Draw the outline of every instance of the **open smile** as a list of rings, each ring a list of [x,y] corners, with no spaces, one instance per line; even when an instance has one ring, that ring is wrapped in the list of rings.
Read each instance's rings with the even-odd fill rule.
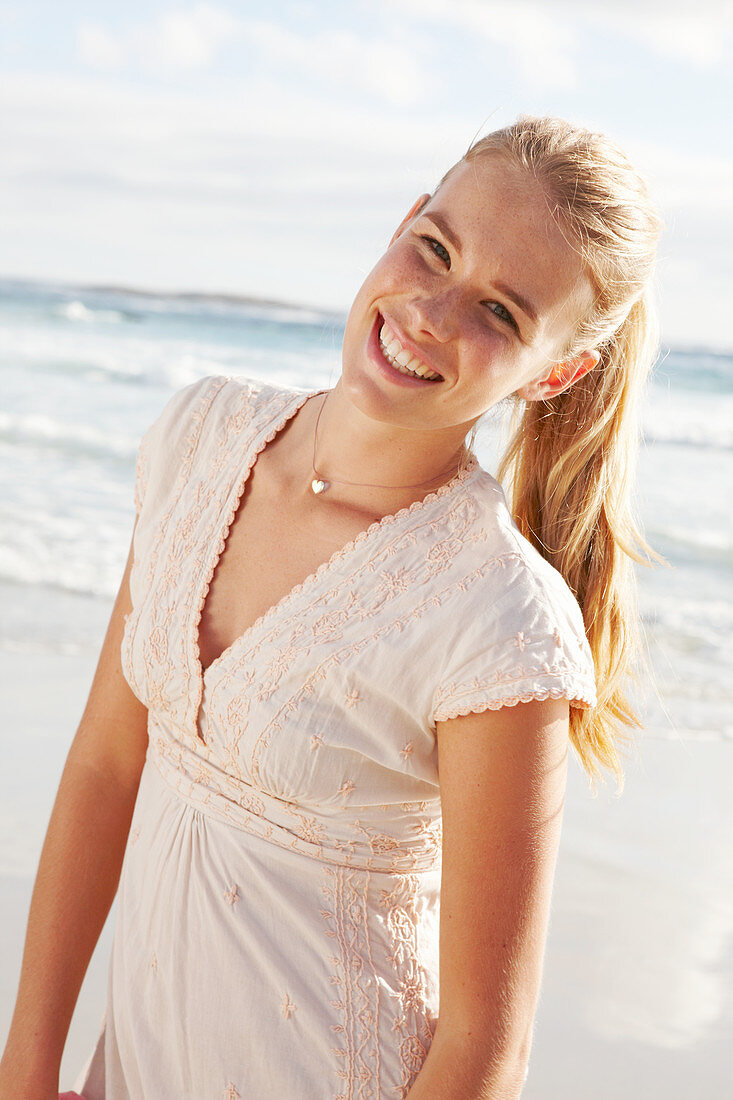
[[[383,356],[393,369],[404,375],[420,381],[433,383],[443,381],[442,376],[430,368],[409,350],[403,347],[396,335],[384,318],[380,318],[379,338],[379,346]]]

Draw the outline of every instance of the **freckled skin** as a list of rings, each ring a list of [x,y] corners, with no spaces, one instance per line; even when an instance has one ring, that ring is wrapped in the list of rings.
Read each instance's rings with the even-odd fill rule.
[[[459,443],[473,422],[484,412],[515,391],[531,398],[533,384],[546,377],[556,362],[580,312],[589,300],[590,286],[578,258],[551,218],[543,190],[533,179],[498,156],[459,166],[422,210],[412,210],[358,292],[348,318],[344,340],[341,397],[369,418],[398,427],[438,431]],[[425,363],[443,375],[442,383],[401,390],[385,384],[369,366],[365,350],[378,313],[398,324]],[[516,288],[535,305],[539,320],[535,326],[506,296],[495,289],[495,279]],[[462,247],[460,254],[428,218],[432,211],[447,218]],[[518,325],[518,332],[505,320],[503,307],[510,310]],[[427,234],[444,247],[438,248],[422,239]],[[450,268],[446,265],[444,249],[450,254]]]

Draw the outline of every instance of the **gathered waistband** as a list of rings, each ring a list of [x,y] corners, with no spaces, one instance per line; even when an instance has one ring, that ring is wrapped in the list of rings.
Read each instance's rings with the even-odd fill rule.
[[[293,802],[286,802],[256,788],[220,769],[214,761],[203,758],[180,742],[173,744],[164,735],[150,739],[147,760],[170,790],[198,811],[258,838],[320,861],[361,870],[406,874],[435,871],[440,864],[441,819],[400,810],[399,821],[389,821],[384,810],[374,811],[373,807],[360,807],[357,817],[327,815]],[[393,836],[383,832],[390,824],[401,827]]]

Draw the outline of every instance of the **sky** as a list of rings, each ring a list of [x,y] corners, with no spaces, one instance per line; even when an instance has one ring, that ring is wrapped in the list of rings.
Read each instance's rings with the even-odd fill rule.
[[[605,133],[621,144],[649,181],[666,227],[660,248],[657,288],[663,339],[669,344],[733,349],[730,325],[733,297],[733,0],[608,0],[603,4],[525,0],[271,0],[267,3],[199,2],[0,0],[0,275],[55,281],[241,294],[344,310],[416,196],[431,189],[476,136],[528,114],[553,114]]]

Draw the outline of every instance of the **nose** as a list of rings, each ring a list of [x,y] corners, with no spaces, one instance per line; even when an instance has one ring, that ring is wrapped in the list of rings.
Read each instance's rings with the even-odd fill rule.
[[[456,334],[459,308],[459,293],[456,287],[447,287],[437,292],[423,292],[413,297],[408,304],[409,321],[411,330],[417,335],[427,336],[441,343],[448,341]]]

